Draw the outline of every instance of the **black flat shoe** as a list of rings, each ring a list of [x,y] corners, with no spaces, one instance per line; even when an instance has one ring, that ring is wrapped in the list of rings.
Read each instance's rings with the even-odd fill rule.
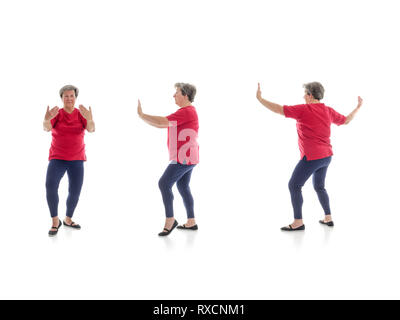
[[[59,224],[58,227],[53,227],[50,229],[57,229],[54,231],[51,230],[48,232],[49,236],[53,236],[57,235],[59,229],[62,225],[61,220],[59,220]]]
[[[300,231],[305,230],[305,225],[303,224],[302,226],[295,228],[293,228],[290,224],[289,227],[282,227],[281,230],[284,231]]]
[[[174,228],[178,226],[178,222],[175,220],[173,225],[171,229],[169,230],[166,228],[163,229],[165,230],[157,235],[161,236],[166,236],[170,234],[173,230]]]
[[[75,224],[75,222],[71,221],[71,224],[67,224],[64,220],[63,222],[64,226],[65,226],[76,229],[81,229],[81,226],[79,224]]]
[[[332,221],[326,222],[323,220],[319,220],[319,223],[325,225],[330,226],[328,227],[332,227],[334,226],[334,222]]]
[[[190,227],[186,227],[185,224],[184,225],[178,226],[177,229],[186,230],[198,230],[198,227],[196,223],[194,226]]]

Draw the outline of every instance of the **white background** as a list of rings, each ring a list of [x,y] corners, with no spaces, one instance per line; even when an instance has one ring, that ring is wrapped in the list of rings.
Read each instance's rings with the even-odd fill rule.
[[[0,298],[161,299],[399,298],[399,209],[398,122],[399,26],[397,1],[94,1],[2,1],[0,6],[1,51],[0,68],[1,116],[0,217]],[[364,106],[350,126],[332,127],[332,142],[335,154],[327,176],[327,189],[330,195],[335,228],[329,229],[317,223],[323,214],[310,180],[303,189],[306,232],[283,234],[278,228],[293,221],[287,182],[299,158],[295,121],[272,113],[258,103],[255,97],[257,82],[261,82],[264,98],[282,104],[303,103],[303,82],[320,81],[327,91],[323,102],[346,115],[356,106],[358,94],[364,98]],[[81,231],[60,229],[56,239],[46,236],[51,224],[45,196],[45,179],[51,135],[41,130],[46,105],[63,107],[57,91],[65,84],[73,84],[81,88],[77,103],[92,107],[96,124],[96,133],[86,134],[87,158],[83,190],[74,218],[83,227]],[[164,211],[157,183],[168,163],[166,131],[148,126],[137,117],[136,106],[139,97],[145,113],[165,116],[177,110],[172,97],[175,82],[189,82],[197,85],[198,93],[195,102],[200,120],[200,163],[194,170],[191,183],[199,231],[194,233],[176,230],[166,239],[156,235],[163,227]],[[175,187],[175,216],[180,223],[185,223],[185,209]],[[60,186],[60,212],[64,213],[68,185],[66,176]]]

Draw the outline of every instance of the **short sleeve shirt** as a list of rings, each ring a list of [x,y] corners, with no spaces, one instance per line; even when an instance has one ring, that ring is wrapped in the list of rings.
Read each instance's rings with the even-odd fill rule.
[[[291,106],[283,106],[284,113],[285,117],[292,118],[297,120],[298,143],[300,148],[301,160],[305,155],[307,160],[315,160],[325,158],[333,155],[332,147],[330,141],[331,130],[330,129],[331,123],[338,125],[344,124],[346,120],[346,117],[335,111],[333,108],[326,106],[322,103],[317,103],[315,104],[306,104]]]
[[[198,135],[199,125],[198,116],[195,107],[191,106],[187,106],[180,109],[167,117],[169,122],[168,133],[168,144],[170,160],[175,161],[181,164],[185,164],[190,165],[199,163],[199,154]]]
[[[56,117],[51,120],[52,128],[52,141],[49,154],[49,160],[55,159],[71,161],[76,160],[86,160],[84,139],[85,129],[87,125],[87,120],[83,117],[78,109],[74,109],[71,114],[67,113],[64,109],[60,109]]]

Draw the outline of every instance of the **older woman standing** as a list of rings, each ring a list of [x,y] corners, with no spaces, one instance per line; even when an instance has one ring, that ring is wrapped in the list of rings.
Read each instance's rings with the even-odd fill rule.
[[[164,229],[158,236],[166,236],[170,234],[175,227],[185,230],[197,230],[198,227],[195,221],[194,210],[194,202],[189,185],[193,169],[199,161],[199,147],[197,142],[198,130],[199,126],[197,113],[195,108],[192,104],[196,93],[196,89],[193,85],[185,83],[175,83],[176,91],[174,95],[175,102],[180,109],[167,117],[153,116],[144,114],[141,107],[140,101],[138,101],[138,113],[139,117],[150,125],[159,128],[168,128],[168,144],[171,162],[165,171],[159,182],[159,186],[162,196],[165,208],[166,219]],[[187,213],[187,223],[179,226],[174,217],[173,208],[173,198],[172,188],[175,183],[182,197]]]
[[[79,91],[75,86],[70,85],[66,85],[59,91],[64,107],[60,110],[57,106],[51,109],[48,105],[43,124],[44,131],[52,131],[52,141],[49,154],[49,162],[46,179],[46,192],[47,200],[53,224],[49,232],[50,237],[56,235],[62,224],[58,216],[58,201],[59,203],[58,190],[59,184],[66,171],[69,179],[69,194],[67,200],[67,210],[64,225],[76,229],[81,229],[80,225],[72,221],[73,214],[78,202],[83,182],[84,170],[83,162],[86,161],[84,138],[85,129],[89,132],[95,132],[95,125],[93,119],[91,107],[87,109],[82,105],[79,106],[79,110],[74,107]]]
[[[302,219],[302,208],[303,200],[301,190],[307,180],[313,174],[313,185],[325,213],[325,219],[318,221],[322,224],[332,227],[334,224],[332,220],[328,194],[325,188],[325,179],[330,162],[333,154],[330,142],[330,127],[331,123],[341,125],[350,123],[362,105],[363,100],[358,96],[358,106],[346,117],[338,113],[333,109],[320,102],[324,95],[324,88],[319,82],[313,82],[304,85],[305,91],[304,99],[306,104],[291,106],[284,106],[262,99],[260,85],[258,83],[257,98],[260,103],[272,111],[289,118],[293,118],[297,120],[297,129],[298,133],[301,158],[295,169],[289,182],[289,187],[294,214],[294,222],[290,225],[280,229],[284,231],[291,231],[304,230],[305,226]]]

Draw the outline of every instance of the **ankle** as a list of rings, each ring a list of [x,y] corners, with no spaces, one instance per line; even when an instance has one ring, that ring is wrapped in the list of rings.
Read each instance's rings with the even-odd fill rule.
[[[291,224],[295,226],[299,226],[303,225],[303,220],[301,219],[295,219],[293,223]]]
[[[168,226],[173,224],[175,220],[175,218],[167,218],[165,221],[165,225]]]

